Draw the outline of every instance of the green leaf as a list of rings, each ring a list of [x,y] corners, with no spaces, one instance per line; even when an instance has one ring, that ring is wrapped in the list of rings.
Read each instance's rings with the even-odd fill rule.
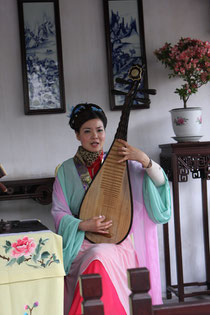
[[[52,255],[53,261],[53,262],[60,263],[60,262],[57,258],[55,254]]]
[[[40,255],[39,254],[34,254],[32,257],[32,259],[36,264],[38,259],[39,259]]]
[[[16,262],[16,258],[12,258],[6,265],[7,266],[11,266]]]
[[[49,264],[51,260],[50,259],[48,260],[47,261],[45,265],[46,268]]]
[[[49,257],[50,255],[51,254],[47,251],[43,252],[41,255],[41,259],[45,259]]]
[[[5,248],[5,253],[8,253],[10,251],[11,247],[12,246],[3,246],[4,250]]]
[[[38,254],[40,253],[42,247],[41,247],[40,243],[36,246],[35,253]]]
[[[8,253],[11,249],[11,247],[7,247],[5,250],[5,253]]]
[[[17,261],[17,262],[19,265],[24,261],[25,257],[23,256],[22,256],[18,258]]]
[[[7,240],[6,241],[6,246],[12,247],[11,246],[11,242]]]
[[[42,245],[46,245],[45,244],[49,239],[50,238],[47,238],[43,240],[41,242]]]

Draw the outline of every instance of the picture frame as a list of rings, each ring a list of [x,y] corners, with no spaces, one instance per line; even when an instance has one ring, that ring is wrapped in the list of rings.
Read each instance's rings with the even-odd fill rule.
[[[18,10],[21,54],[24,102],[24,110],[26,115],[61,113],[66,112],[64,83],[62,53],[61,36],[60,24],[59,7],[58,0],[17,0]]]
[[[132,65],[138,65],[143,68],[140,89],[144,90],[148,90],[148,81],[145,42],[144,32],[143,9],[142,0],[103,0],[104,8],[104,13],[105,31],[107,55],[108,71],[109,96],[110,102],[110,110],[122,110],[125,99],[125,94],[128,93],[129,85],[122,85],[121,82],[116,82],[116,77],[127,81],[129,71]],[[150,101],[148,93],[138,91],[136,96],[131,105],[131,109],[144,109],[150,107]]]

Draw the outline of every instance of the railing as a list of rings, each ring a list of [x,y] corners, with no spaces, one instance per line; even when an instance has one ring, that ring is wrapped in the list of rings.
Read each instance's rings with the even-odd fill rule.
[[[210,300],[203,300],[187,302],[175,303],[159,305],[152,305],[151,298],[148,293],[150,288],[149,276],[149,272],[147,268],[138,268],[134,269],[128,269],[128,285],[131,291],[129,298],[130,306],[130,315],[210,315]],[[93,274],[91,275],[84,275],[80,276],[80,282],[81,290],[83,298],[82,307],[82,315],[104,315],[103,303],[99,300],[102,294],[101,278],[99,274]]]

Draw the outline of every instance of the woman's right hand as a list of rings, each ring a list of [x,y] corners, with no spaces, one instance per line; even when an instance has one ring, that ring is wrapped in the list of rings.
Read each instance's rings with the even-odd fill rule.
[[[104,215],[96,217],[94,217],[90,219],[83,221],[82,220],[79,224],[79,229],[86,232],[92,232],[104,234],[109,234],[109,229],[112,225],[112,220],[104,222],[105,218],[106,219]]]

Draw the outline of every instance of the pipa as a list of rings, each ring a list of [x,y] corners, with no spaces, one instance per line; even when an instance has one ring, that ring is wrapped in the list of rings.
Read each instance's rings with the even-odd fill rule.
[[[104,161],[85,194],[80,207],[79,216],[80,220],[86,220],[96,216],[103,215],[106,217],[106,221],[112,220],[112,226],[109,230],[109,235],[102,234],[98,233],[86,232],[86,238],[93,243],[113,243],[118,244],[124,240],[128,234],[131,227],[133,214],[132,195],[130,182],[128,165],[127,161],[122,163],[117,163],[121,158],[117,151],[122,145],[116,140],[119,139],[127,140],[127,133],[130,110],[130,106],[135,96],[141,80],[141,74],[142,70],[137,64],[130,69],[129,77],[132,81],[130,90],[126,96],[125,99],[119,124],[112,144],[108,152]]]

